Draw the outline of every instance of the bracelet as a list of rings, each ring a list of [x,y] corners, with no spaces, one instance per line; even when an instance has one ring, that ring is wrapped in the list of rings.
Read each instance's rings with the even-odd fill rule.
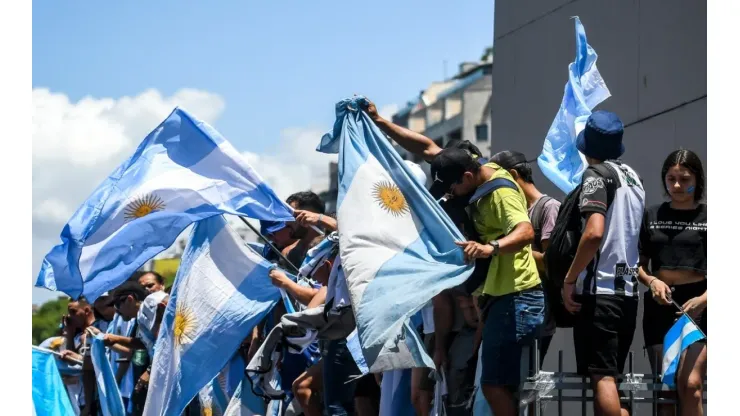
[[[651,291],[652,289],[652,285],[657,279],[658,281],[658,279],[654,277],[653,280],[652,279],[648,285],[648,287]]]
[[[320,223],[323,217],[323,213],[322,215],[321,213],[317,221],[318,222]]]

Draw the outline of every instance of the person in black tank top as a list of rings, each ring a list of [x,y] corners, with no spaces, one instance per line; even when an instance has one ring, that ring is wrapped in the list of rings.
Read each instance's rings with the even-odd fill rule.
[[[644,295],[643,333],[653,371],[662,372],[663,339],[678,317],[680,313],[670,300],[677,302],[689,316],[693,318],[703,332],[707,334],[707,284],[706,280],[707,264],[707,205],[701,202],[704,196],[705,176],[702,163],[698,156],[689,150],[677,150],[670,154],[664,163],[661,178],[670,201],[655,205],[646,210],[640,236],[640,257],[639,280],[650,289]],[[677,391],[683,414],[703,414],[702,396],[703,380],[706,376],[706,340],[694,344],[688,349],[681,368],[678,372]],[[660,405],[660,414],[674,414],[674,405]]]

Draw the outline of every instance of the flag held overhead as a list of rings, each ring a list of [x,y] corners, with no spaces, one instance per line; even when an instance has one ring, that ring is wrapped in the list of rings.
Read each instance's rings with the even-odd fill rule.
[[[290,207],[279,199],[234,147],[208,124],[195,118],[177,107],[139,146],[131,157],[119,166],[78,209],[63,229],[61,235],[62,243],[53,248],[44,260],[35,286],[61,291],[74,298],[84,295],[92,301],[106,291],[115,288],[147,261],[171,245],[182,231],[193,222],[225,213],[273,221],[293,221]]]
[[[462,251],[455,245],[455,241],[463,241],[462,235],[362,108],[366,102],[365,97],[357,96],[340,102],[336,106],[336,120],[333,131],[322,138],[318,150],[326,153],[339,152],[338,180],[339,184],[337,207],[340,254],[349,289],[363,355],[371,372],[424,366],[433,367],[432,359],[426,354],[419,336],[408,320],[434,296],[443,290],[462,284],[472,272],[473,265],[464,263]]]

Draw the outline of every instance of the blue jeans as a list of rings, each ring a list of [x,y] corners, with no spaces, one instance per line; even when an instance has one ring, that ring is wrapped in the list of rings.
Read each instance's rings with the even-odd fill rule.
[[[361,374],[346,344],[346,339],[328,341],[326,353],[323,358],[324,362],[323,367],[325,414],[332,416],[342,416],[355,414],[354,402],[355,390],[357,383],[357,379]],[[354,381],[348,382],[354,378]]]
[[[528,371],[529,352],[543,325],[545,304],[543,292],[539,287],[492,298],[484,326],[482,347],[482,368],[481,385],[507,386],[516,389],[520,385],[524,371]]]

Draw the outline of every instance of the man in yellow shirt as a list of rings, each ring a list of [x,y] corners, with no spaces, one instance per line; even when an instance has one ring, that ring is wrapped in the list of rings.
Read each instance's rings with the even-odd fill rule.
[[[448,148],[442,150],[431,163],[431,175],[437,185],[448,189],[448,193],[456,197],[468,195],[489,181],[502,179],[509,184],[479,198],[473,197],[470,208],[472,220],[481,241],[459,242],[468,261],[473,261],[477,258],[492,258],[483,288],[483,294],[487,300],[484,312],[484,323],[482,349],[482,371],[481,382],[483,393],[496,416],[516,415],[518,390],[521,383],[522,357],[528,357],[543,323],[545,304],[541,283],[531,247],[534,237],[534,230],[529,220],[525,195],[508,171],[491,162],[482,166],[465,150],[457,148]]]

